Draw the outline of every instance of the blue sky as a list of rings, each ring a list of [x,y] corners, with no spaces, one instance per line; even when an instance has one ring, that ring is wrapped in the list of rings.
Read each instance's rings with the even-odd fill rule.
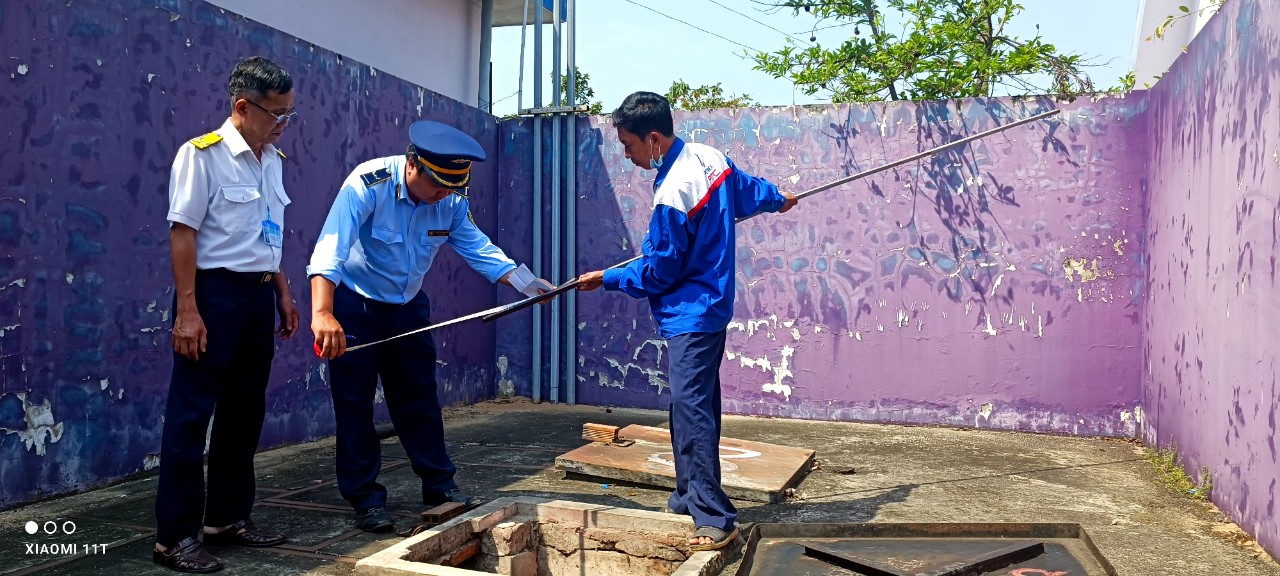
[[[577,0],[577,65],[590,76],[590,84],[607,111],[617,106],[627,94],[641,89],[664,93],[675,80],[682,79],[693,86],[719,83],[729,94],[748,94],[763,105],[805,104],[825,101],[792,88],[791,82],[752,69],[754,62],[742,56],[747,47],[770,52],[784,46],[789,34],[806,44],[817,20],[805,13],[794,17],[790,11],[764,12],[756,0]],[[1014,19],[1011,33],[1023,37],[1033,37],[1037,23],[1042,36],[1063,51],[1085,54],[1100,65],[1087,70],[1099,88],[1111,87],[1130,70],[1139,6],[1138,0],[1022,0],[1026,10]],[[521,26],[495,29],[493,49],[494,114],[504,115],[516,112]],[[533,25],[528,26],[526,42],[524,108],[533,106]],[[551,25],[545,27],[544,105],[550,105]],[[816,31],[819,45],[835,45],[851,32],[851,26]],[[728,39],[720,38],[658,14],[668,15]]]

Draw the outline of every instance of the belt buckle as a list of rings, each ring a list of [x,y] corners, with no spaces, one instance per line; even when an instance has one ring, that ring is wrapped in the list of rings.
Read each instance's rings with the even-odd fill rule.
[[[273,274],[269,272],[266,272],[262,274],[261,283],[267,283],[271,281],[273,276]]]

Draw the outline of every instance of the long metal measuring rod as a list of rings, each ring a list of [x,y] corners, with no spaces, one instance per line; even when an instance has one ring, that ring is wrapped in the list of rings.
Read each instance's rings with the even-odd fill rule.
[[[372,346],[396,339],[416,334],[459,323],[476,318],[481,318],[488,314],[498,311],[505,307],[504,305],[435,324],[396,335],[380,340],[369,342],[347,347],[345,351],[349,352]],[[313,350],[317,357],[322,356],[322,351],[318,343],[313,343]]]
[[[1038,114],[960,139],[897,161],[827,183],[796,195],[797,200],[860,179],[900,166],[1008,129],[1052,116],[1057,114],[1061,111],[1057,109]],[[578,282],[576,277],[558,287],[555,291],[532,297],[507,305],[481,316],[483,321],[488,322],[529,307],[577,286]],[[642,257],[638,255],[627,260],[610,266],[609,269],[626,266]],[[756,215],[753,215],[736,220],[740,223]]]
[[[951,149],[1002,131],[1059,114],[1061,110],[1055,109],[1022,119],[963,138],[885,165],[842,178],[806,191],[796,195],[798,200],[808,196],[860,179],[909,163],[946,150]]]
[[[824,184],[796,195],[797,200],[927,157],[1012,128],[1059,114],[1061,110],[1055,109],[1025,118],[959,139],[896,161]],[[551,291],[512,303],[499,306],[376,341],[348,347],[346,351],[352,351],[382,343],[399,338],[432,330],[478,318],[489,322],[548,300],[577,287],[579,280],[575,277]],[[625,266],[641,258],[639,255],[613,265],[609,269]],[[752,217],[745,217],[736,222],[742,222]]]

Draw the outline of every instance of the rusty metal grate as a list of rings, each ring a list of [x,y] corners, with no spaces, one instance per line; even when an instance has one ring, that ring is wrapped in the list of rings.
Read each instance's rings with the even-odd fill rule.
[[[1029,523],[943,523],[939,524],[869,523],[865,524],[757,524],[750,532],[738,576],[844,576],[1115,576],[1115,571],[1078,524]]]

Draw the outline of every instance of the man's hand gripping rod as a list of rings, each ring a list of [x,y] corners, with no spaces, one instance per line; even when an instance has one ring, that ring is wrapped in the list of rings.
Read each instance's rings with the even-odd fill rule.
[[[951,142],[881,166],[827,183],[795,195],[797,200],[918,160],[946,150],[952,149],[1002,131],[1059,114],[1061,110],[1055,109],[1025,118]],[[509,304],[499,306],[388,338],[347,348],[347,352],[371,346],[402,337],[424,332],[478,318],[486,322],[492,321],[548,300],[575,288],[579,281],[575,278],[558,286],[555,290]],[[637,256],[616,264],[608,268],[618,268],[639,260],[642,256]],[[741,222],[751,218],[747,217],[736,221]]]

